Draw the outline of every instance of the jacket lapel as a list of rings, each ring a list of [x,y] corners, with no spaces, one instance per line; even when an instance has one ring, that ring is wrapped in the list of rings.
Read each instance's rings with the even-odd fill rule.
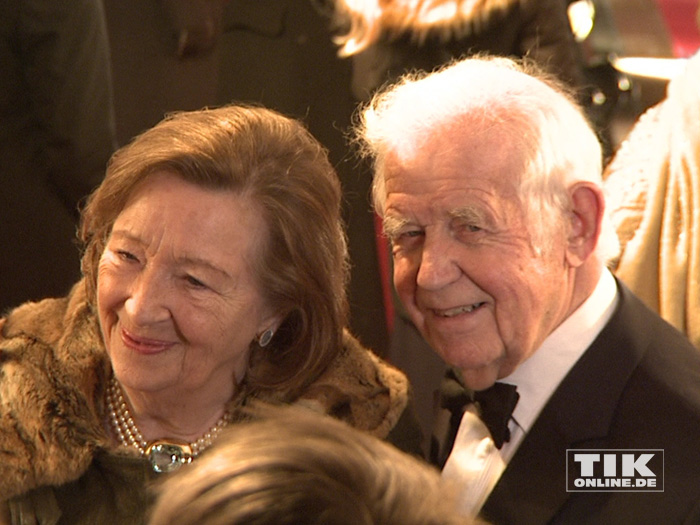
[[[620,398],[627,382],[643,355],[645,347],[643,331],[636,318],[637,302],[624,287],[617,284],[621,292],[618,307],[610,321],[562,382],[546,405],[523,441],[482,509],[482,517],[493,523],[549,523],[571,494],[566,491],[566,450],[572,448],[606,448],[608,433]]]

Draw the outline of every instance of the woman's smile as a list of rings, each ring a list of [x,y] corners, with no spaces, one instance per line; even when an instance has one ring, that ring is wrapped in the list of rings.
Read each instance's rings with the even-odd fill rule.
[[[142,354],[155,354],[169,349],[177,343],[174,342],[163,340],[148,338],[136,335],[123,328],[121,330],[121,340],[126,347]]]
[[[127,391],[169,390],[176,399],[185,391],[196,392],[205,387],[229,392],[245,373],[251,341],[274,322],[251,269],[260,241],[265,235],[265,227],[258,221],[259,213],[253,201],[236,193],[199,188],[167,172],[150,176],[132,196],[116,220],[99,265],[98,284],[98,308],[106,345],[116,377]],[[157,365],[151,360],[143,357],[160,357]]]

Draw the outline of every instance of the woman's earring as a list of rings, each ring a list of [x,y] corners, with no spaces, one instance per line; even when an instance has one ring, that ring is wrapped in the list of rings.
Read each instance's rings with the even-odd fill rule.
[[[274,335],[274,333],[273,329],[267,329],[259,336],[258,345],[261,347],[265,347],[269,344],[272,339]]]

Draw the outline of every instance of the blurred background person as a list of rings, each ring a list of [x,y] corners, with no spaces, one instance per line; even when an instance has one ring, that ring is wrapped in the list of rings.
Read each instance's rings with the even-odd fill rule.
[[[78,248],[75,242],[79,204],[101,181],[106,164],[116,145],[109,45],[101,0],[69,0],[58,2],[39,0],[0,1],[0,4],[0,176],[0,311],[28,300],[65,294],[80,276]]]
[[[138,137],[112,156],[104,181],[89,200],[82,217],[80,233],[85,247],[82,263],[85,276],[65,298],[25,304],[0,321],[0,497],[0,515],[11,523],[141,523],[150,501],[144,485],[162,473],[170,472],[193,460],[214,441],[222,429],[245,418],[241,410],[254,399],[274,404],[297,403],[346,421],[351,425],[410,450],[419,449],[408,411],[408,386],[405,376],[365,349],[346,330],[347,247],[340,213],[341,185],[324,149],[299,122],[263,108],[232,106],[219,109],[177,113]]]
[[[696,53],[690,60],[675,60],[679,73],[670,80],[666,98],[645,112],[638,120],[605,171],[605,189],[610,215],[620,239],[621,251],[613,266],[616,275],[624,282],[652,309],[689,337],[694,345],[700,349],[700,123],[700,54]]]
[[[217,44],[223,30],[223,13],[226,3],[230,0],[163,0],[163,6],[177,43],[176,48],[176,55],[181,59],[187,59],[211,52]]]
[[[580,87],[583,81],[583,65],[581,53],[570,26],[565,3],[561,0],[479,0],[475,1],[453,0],[336,0],[338,25],[340,32],[336,39],[340,55],[353,59],[353,72],[352,91],[359,100],[366,100],[376,88],[412,69],[429,71],[452,60],[469,54],[484,53],[521,58],[528,56],[569,85]]]
[[[467,525],[475,522],[459,513],[453,488],[434,468],[365,433],[360,432],[344,423],[312,412],[291,408],[261,411],[263,419],[242,424],[227,430],[201,460],[183,469],[160,486],[149,525],[191,525],[238,524],[277,525],[281,524],[368,525]]]

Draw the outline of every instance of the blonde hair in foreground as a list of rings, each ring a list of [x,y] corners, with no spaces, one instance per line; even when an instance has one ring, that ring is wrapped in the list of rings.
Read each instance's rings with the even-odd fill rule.
[[[296,524],[352,525],[444,525],[474,523],[469,519],[458,515],[449,487],[434,468],[378,439],[357,430],[337,420],[298,407],[264,408],[261,419],[241,424],[227,430],[210,450],[195,462],[168,479],[158,489],[159,496],[151,517],[150,525],[213,525],[234,524],[263,525]]]

